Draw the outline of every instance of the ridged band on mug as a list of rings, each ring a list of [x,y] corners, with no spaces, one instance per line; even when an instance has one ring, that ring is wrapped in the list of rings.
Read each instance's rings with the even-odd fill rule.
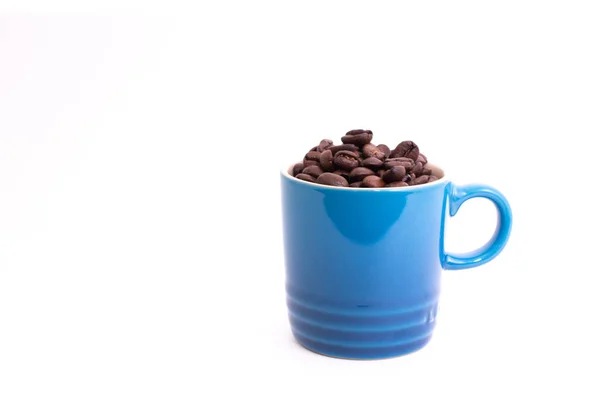
[[[408,353],[420,349],[429,341],[435,327],[438,304],[438,296],[432,296],[418,302],[406,303],[384,307],[372,307],[357,305],[353,307],[334,306],[318,301],[305,294],[301,294],[288,285],[287,290],[288,313],[293,333],[300,344],[316,352],[332,356],[346,358],[386,358]]]

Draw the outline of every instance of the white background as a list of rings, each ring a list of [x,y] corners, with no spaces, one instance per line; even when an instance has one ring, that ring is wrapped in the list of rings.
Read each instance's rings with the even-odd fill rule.
[[[354,398],[538,398],[552,394],[560,398],[599,398],[599,330],[598,192],[597,147],[591,142],[600,132],[600,12],[594,1],[518,1],[494,2],[232,2],[196,3],[194,7],[142,10],[132,5],[123,12],[105,5],[56,14],[48,5],[36,14],[6,14],[0,18],[0,399],[205,399],[267,397],[299,399]],[[377,142],[391,144],[412,138],[431,160],[443,166],[456,183],[483,182],[502,190],[514,207],[513,235],[504,252],[488,265],[468,271],[445,272],[438,326],[430,345],[417,353],[390,360],[361,362],[332,359],[307,352],[293,341],[286,316],[278,167],[296,161],[322,138],[339,139],[347,129],[372,128]],[[470,250],[486,241],[495,225],[492,205],[474,199],[451,222],[446,236],[449,249]]]

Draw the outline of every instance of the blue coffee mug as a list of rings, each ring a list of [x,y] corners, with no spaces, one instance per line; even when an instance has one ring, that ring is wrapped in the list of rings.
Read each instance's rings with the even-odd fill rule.
[[[299,180],[290,175],[291,168],[281,172],[282,203],[288,315],[293,334],[298,342],[309,350],[328,356],[353,359],[373,359],[394,357],[419,350],[430,341],[436,322],[442,269],[455,270],[475,267],[490,261],[502,251],[510,235],[512,216],[509,204],[503,195],[493,188],[482,185],[459,186],[447,180],[442,170],[432,165],[433,172],[441,179],[423,185],[395,188],[372,189],[324,186]],[[444,248],[444,227],[447,214],[454,216],[465,201],[475,197],[487,198],[495,204],[499,217],[495,233],[489,242],[478,250],[462,255],[448,254]]]

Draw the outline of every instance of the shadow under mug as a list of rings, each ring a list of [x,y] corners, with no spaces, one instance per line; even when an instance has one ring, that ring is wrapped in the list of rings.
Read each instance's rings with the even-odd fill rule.
[[[288,314],[293,335],[301,345],[317,353],[334,357],[354,359],[373,359],[394,357],[421,349],[430,341],[436,322],[442,270],[455,270],[475,267],[490,261],[502,251],[509,237],[512,223],[512,213],[506,198],[495,189],[484,185],[459,186],[447,180],[440,168],[429,166],[442,179],[422,185],[397,188],[373,189],[323,186],[293,178],[290,168],[281,172],[281,186]],[[494,235],[483,247],[466,254],[448,254],[444,249],[444,228],[447,216],[454,216],[465,201],[475,197],[483,197],[492,201],[498,212],[498,221]]]

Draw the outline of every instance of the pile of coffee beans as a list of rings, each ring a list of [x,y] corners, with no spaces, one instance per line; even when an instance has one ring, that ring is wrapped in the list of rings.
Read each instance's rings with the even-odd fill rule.
[[[384,144],[376,145],[372,144],[373,133],[369,130],[358,129],[347,132],[341,139],[342,145],[334,145],[332,140],[324,139],[306,154],[302,163],[293,166],[293,176],[302,180],[319,184],[333,186],[363,188],[373,188],[396,187],[419,185],[434,181],[438,179],[427,165],[427,159],[419,150],[418,146],[413,141],[403,141],[392,150]]]

